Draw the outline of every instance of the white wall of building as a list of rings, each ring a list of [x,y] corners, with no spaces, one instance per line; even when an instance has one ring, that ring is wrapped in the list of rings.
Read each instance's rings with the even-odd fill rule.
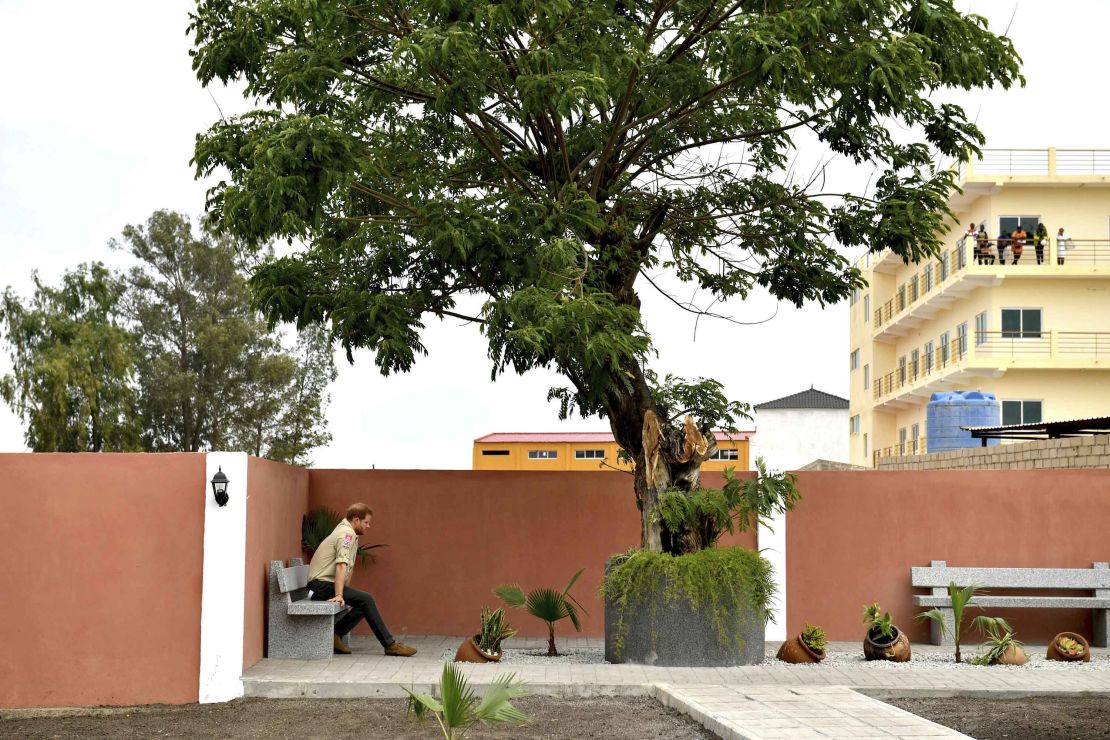
[[[794,471],[818,458],[839,462],[848,462],[849,417],[847,409],[766,409],[753,412],[757,432],[751,439],[750,456],[754,470],[756,457],[762,457],[768,470]],[[770,641],[786,640],[786,516],[778,516],[759,528],[758,543],[762,554],[774,568],[778,598],[773,606],[773,621],[767,623],[764,638]]]

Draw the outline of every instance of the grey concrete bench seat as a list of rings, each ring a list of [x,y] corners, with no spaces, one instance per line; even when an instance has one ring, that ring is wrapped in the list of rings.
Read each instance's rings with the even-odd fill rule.
[[[931,594],[913,596],[915,606],[940,608],[945,614],[945,619],[951,633],[954,622],[950,599],[947,594],[947,586],[953,582],[962,587],[974,585],[980,588],[1090,591],[1092,595],[1039,596],[977,595],[972,604],[985,608],[1090,608],[1094,613],[1093,645],[1106,648],[1110,629],[1110,565],[1105,562],[1094,562],[1091,568],[1001,568],[951,567],[944,561],[932,561],[929,567],[911,567],[911,582],[914,587],[926,587],[931,589]],[[947,642],[939,625],[930,622],[932,644],[941,645]]]
[[[272,658],[321,659],[330,657],[333,653],[334,624],[336,617],[346,612],[347,608],[333,602],[311,600],[307,588],[309,567],[299,558],[292,558],[287,568],[281,560],[270,561],[269,589],[268,645],[267,656]]]

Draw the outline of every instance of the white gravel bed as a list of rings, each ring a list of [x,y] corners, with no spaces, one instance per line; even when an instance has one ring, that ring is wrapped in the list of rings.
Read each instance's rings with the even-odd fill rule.
[[[559,649],[559,657],[548,657],[546,649],[522,649],[506,648],[500,662],[487,665],[516,665],[531,664],[548,665],[589,664],[605,664],[603,648],[577,648]],[[453,660],[457,648],[448,648],[443,651],[442,658],[445,662]]]
[[[1090,663],[1053,661],[1046,659],[1044,645],[1027,649],[1029,661],[1023,666],[1000,665],[982,666],[965,662],[976,654],[976,648],[972,646],[961,650],[963,662],[955,663],[954,651],[946,653],[931,651],[911,652],[912,660],[906,663],[898,663],[882,660],[866,661],[861,650],[857,653],[841,652],[829,652],[823,663],[790,665],[770,656],[761,665],[769,667],[789,665],[793,668],[818,669],[825,664],[840,667],[866,667],[878,670],[912,670],[916,668],[942,668],[950,670],[1030,671],[1063,669],[1084,671],[1101,670],[1110,670],[1110,660],[1093,655]]]

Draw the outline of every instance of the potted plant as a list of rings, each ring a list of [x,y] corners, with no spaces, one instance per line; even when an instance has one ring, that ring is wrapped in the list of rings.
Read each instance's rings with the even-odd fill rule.
[[[558,657],[555,641],[555,623],[565,618],[569,618],[577,631],[581,632],[581,626],[577,612],[587,613],[585,609],[569,591],[585,569],[580,569],[570,580],[562,592],[547,588],[536,589],[525,595],[521,588],[515,585],[502,585],[493,592],[511,606],[526,609],[529,613],[545,622],[548,628],[548,656]]]
[[[807,623],[802,633],[796,637],[784,642],[777,653],[777,658],[787,663],[818,663],[826,657],[827,636],[824,630],[819,626],[811,625]]]
[[[321,542],[330,535],[343,519],[341,515],[326,507],[319,507],[302,516],[302,541],[301,545],[307,560],[311,558]],[[364,563],[366,558],[373,560],[374,556],[372,550],[388,546],[384,544],[373,544],[371,545],[360,545],[358,552],[360,563]]]
[[[460,646],[455,656],[455,661],[482,663],[499,661],[502,656],[502,642],[517,634],[506,621],[502,608],[491,611],[487,608],[483,608],[481,614],[481,631],[475,636],[466,638]]]
[[[1028,660],[1023,644],[1015,638],[1014,632],[1010,626],[1004,619],[981,616],[974,619],[973,624],[984,634],[984,641],[982,647],[987,648],[969,660],[970,663],[978,665],[1024,665]]]
[[[760,458],[756,459],[757,477],[745,480],[735,478],[731,469],[726,470],[723,487],[664,490],[654,511],[667,535],[663,553],[642,548],[614,557],[608,563],[601,593],[605,603],[605,656],[607,661],[661,665],[722,666],[759,663],[764,659],[764,632],[775,590],[772,567],[757,551],[740,547],[717,547],[722,534],[747,531],[775,515],[792,509],[798,497],[794,475],[768,472]]]
[[[1090,662],[1089,644],[1083,636],[1073,632],[1062,632],[1055,636],[1048,647],[1046,659],[1069,662]]]
[[[901,630],[893,624],[889,612],[884,613],[877,602],[870,605],[864,605],[864,624],[868,627],[863,646],[866,660],[885,660],[895,662],[905,662],[911,659],[910,643]]]
[[[424,694],[417,694],[409,688],[401,687],[409,695],[408,709],[419,721],[432,714],[438,722],[445,740],[461,740],[468,731],[480,723],[525,723],[529,718],[511,703],[510,699],[524,695],[523,684],[515,681],[513,675],[503,676],[494,679],[484,696],[479,700],[458,668],[450,663],[445,663],[438,687],[439,698]]]

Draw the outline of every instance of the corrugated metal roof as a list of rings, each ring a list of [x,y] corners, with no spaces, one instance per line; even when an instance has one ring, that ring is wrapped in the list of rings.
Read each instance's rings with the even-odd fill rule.
[[[992,426],[961,426],[961,429],[971,432],[973,437],[979,439],[989,438],[1006,439],[1050,439],[1064,437],[1087,436],[1102,434],[1110,434],[1110,417],[1090,417],[1087,418]]]
[[[771,409],[841,409],[845,410],[849,408],[849,400],[815,389],[811,387],[807,390],[753,406],[756,410]]]
[[[615,441],[611,432],[555,432],[511,433],[493,433],[476,439],[474,443],[544,442],[586,442],[609,443]],[[755,431],[739,431],[735,433],[721,432],[714,432],[717,441],[741,440],[747,440],[754,436]]]

